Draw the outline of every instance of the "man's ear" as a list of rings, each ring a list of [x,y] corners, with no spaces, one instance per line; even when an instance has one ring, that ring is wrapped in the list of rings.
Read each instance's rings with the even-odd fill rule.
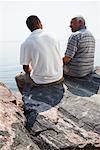
[[[37,21],[37,27],[42,29],[43,27],[41,22],[39,21]]]
[[[81,25],[82,27],[83,23],[80,19],[79,21],[79,25]]]
[[[39,28],[43,29],[43,26],[41,22],[39,22]]]
[[[43,29],[43,27],[42,22],[40,26],[41,26],[41,29]]]

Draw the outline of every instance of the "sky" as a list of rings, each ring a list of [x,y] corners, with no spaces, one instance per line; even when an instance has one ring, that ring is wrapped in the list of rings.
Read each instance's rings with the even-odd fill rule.
[[[21,41],[25,39],[30,33],[30,32],[26,26],[25,22],[27,17],[30,15],[37,15],[43,23],[44,29],[56,37],[61,40],[67,40],[71,33],[70,26],[69,28],[71,18],[75,16],[80,15],[84,17],[86,21],[87,28],[91,31],[96,38],[96,39],[100,39],[100,29],[100,2],[98,1],[77,1],[75,0],[71,1],[65,0],[67,1],[60,0],[62,1],[53,0],[55,1],[45,1],[41,0],[33,1],[15,1],[3,0],[5,1],[0,1],[0,41]]]
[[[68,39],[71,34],[71,31],[69,26],[72,18],[80,15],[84,17],[86,21],[86,25],[88,30],[93,34],[96,40],[96,41],[100,41],[100,1],[98,0],[93,1],[91,0],[83,0],[85,1],[79,0],[81,1],[73,0],[64,0],[66,1],[60,0],[44,0],[46,1],[40,0],[27,1],[21,0],[16,0],[12,1],[6,0],[0,1],[0,59],[3,65],[4,62],[7,63],[3,60],[8,60],[12,63],[11,59],[13,58],[15,62],[19,62],[19,54],[20,44],[27,38],[30,33],[30,32],[25,23],[28,16],[33,15],[37,15],[40,19],[42,22],[44,29],[49,33],[55,37],[60,41],[62,52],[62,57],[66,49]],[[95,63],[95,64],[100,65],[100,58],[99,60],[100,52],[99,53],[100,46],[100,42],[96,42]],[[6,44],[1,44],[2,42],[6,42]],[[14,43],[15,41],[16,45]],[[11,44],[8,43],[10,42]]]

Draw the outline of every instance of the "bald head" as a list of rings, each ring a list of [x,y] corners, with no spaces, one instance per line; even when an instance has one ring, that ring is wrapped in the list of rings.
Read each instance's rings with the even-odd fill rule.
[[[81,24],[85,25],[85,19],[83,17],[79,16],[80,17],[75,17],[71,19],[73,20],[75,19],[79,22],[81,22]]]
[[[72,18],[71,23],[70,21],[70,25],[72,32],[75,32],[83,28],[86,28],[85,23],[85,22],[84,18],[79,16],[80,17],[76,17]]]

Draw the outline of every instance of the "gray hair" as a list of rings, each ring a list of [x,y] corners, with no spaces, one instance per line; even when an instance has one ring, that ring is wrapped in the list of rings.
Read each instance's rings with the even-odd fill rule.
[[[85,26],[85,19],[81,16],[76,16],[78,17],[74,17],[72,20],[76,19],[78,21],[82,21]]]

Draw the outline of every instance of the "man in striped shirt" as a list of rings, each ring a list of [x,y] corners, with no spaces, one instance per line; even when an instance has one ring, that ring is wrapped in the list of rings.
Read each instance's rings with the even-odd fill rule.
[[[94,63],[94,58],[95,44],[95,40],[92,34],[88,31],[87,30],[85,25],[85,21],[83,17],[75,17],[74,19],[73,17],[70,23],[70,27],[73,33],[69,38],[68,42],[67,47],[64,58],[63,57],[64,67],[64,74],[76,77],[83,77],[87,75],[93,71]]]

